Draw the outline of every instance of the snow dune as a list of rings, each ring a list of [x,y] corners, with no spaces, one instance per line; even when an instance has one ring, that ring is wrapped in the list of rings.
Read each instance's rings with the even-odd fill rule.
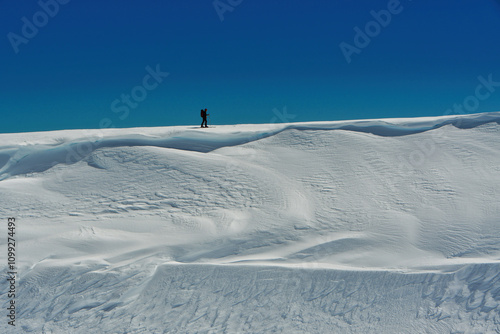
[[[384,332],[412,333],[489,332],[500,331],[500,166],[500,112],[469,115],[421,118],[226,126],[204,129],[186,126],[130,129],[76,130],[0,135],[0,215],[18,218],[19,307],[18,332],[192,333],[197,332],[377,333]],[[6,305],[7,282],[0,283],[2,302]],[[0,331],[11,331],[3,321]]]

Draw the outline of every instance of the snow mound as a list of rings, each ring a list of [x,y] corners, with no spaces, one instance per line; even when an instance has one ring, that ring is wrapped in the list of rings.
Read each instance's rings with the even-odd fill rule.
[[[0,146],[0,180],[11,176],[33,172],[42,172],[60,163],[71,164],[81,160],[96,150],[104,148],[135,146],[151,146],[201,152],[209,152],[222,147],[240,145],[274,135],[287,130],[346,130],[374,134],[380,136],[403,136],[427,131],[449,125],[464,129],[473,128],[490,122],[500,123],[498,113],[486,113],[465,117],[422,118],[417,121],[405,119],[357,121],[339,122],[318,122],[287,124],[279,125],[243,126],[241,130],[235,131],[238,126],[223,126],[214,131],[210,130],[204,132],[197,128],[188,129],[180,127],[174,128],[168,128],[163,132],[149,131],[153,134],[147,134],[149,129],[117,131],[105,130],[84,131],[80,130],[68,131],[54,131],[49,137],[44,133],[32,133],[31,135],[9,134],[0,135],[4,142],[17,144]],[[26,141],[21,146],[17,143],[24,137],[32,137],[30,145]],[[39,142],[49,142],[43,145]],[[67,133],[72,134],[64,138]]]
[[[401,119],[225,126],[213,128],[173,127],[62,131],[0,135],[0,215],[17,219],[19,291],[17,298],[19,332],[83,333],[88,332],[285,332],[289,333],[428,332],[500,332],[500,205],[499,196],[500,182],[500,112],[471,115]],[[7,281],[0,283],[3,306],[7,305]],[[13,330],[3,322],[0,326],[2,332]]]

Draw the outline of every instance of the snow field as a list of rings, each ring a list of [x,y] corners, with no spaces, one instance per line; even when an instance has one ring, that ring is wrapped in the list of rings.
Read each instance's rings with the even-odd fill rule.
[[[500,112],[474,115],[430,118],[229,126],[203,130],[186,127],[62,131],[42,133],[0,135],[0,211],[3,217],[15,216],[18,222],[19,261],[19,332],[200,333],[286,332],[335,333],[407,333],[500,332],[499,300],[500,216],[500,150],[499,146]],[[6,282],[0,284],[2,301],[6,303]],[[2,322],[0,330],[12,330]]]

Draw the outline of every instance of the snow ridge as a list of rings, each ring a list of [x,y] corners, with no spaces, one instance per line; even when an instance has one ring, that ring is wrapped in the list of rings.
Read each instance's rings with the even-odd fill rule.
[[[124,136],[111,136],[105,135],[101,138],[93,140],[88,138],[83,140],[76,140],[50,145],[35,144],[14,147],[10,146],[0,146],[0,181],[13,176],[36,172],[42,172],[58,164],[72,164],[83,160],[96,150],[104,148],[131,146],[151,146],[208,153],[221,147],[236,146],[278,134],[284,131],[293,130],[343,130],[374,134],[378,136],[404,136],[423,132],[449,125],[462,129],[469,129],[489,123],[495,123],[500,124],[500,112],[493,112],[474,115],[416,119],[407,121],[397,120],[374,120],[342,122],[317,122],[275,125],[267,129],[259,131],[215,132],[201,132],[197,130],[179,130],[165,138],[153,137],[136,134]],[[226,127],[232,131],[235,127]]]

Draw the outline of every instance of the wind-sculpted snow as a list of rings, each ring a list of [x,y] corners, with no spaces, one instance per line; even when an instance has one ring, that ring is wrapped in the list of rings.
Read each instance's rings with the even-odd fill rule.
[[[198,130],[182,130],[169,134],[167,138],[150,137],[142,135],[112,136],[107,136],[104,131],[99,135],[105,138],[77,140],[61,143],[57,145],[24,145],[15,149],[11,147],[4,148],[0,147],[0,180],[17,175],[35,172],[42,172],[58,164],[70,164],[80,161],[98,149],[105,148],[131,146],[151,146],[201,152],[209,152],[222,147],[234,146],[264,138],[289,130],[344,130],[368,133],[380,136],[403,136],[427,131],[447,125],[451,125],[463,129],[473,128],[488,123],[500,123],[500,112],[459,117],[447,117],[418,121],[413,120],[406,122],[399,120],[393,123],[389,121],[375,120],[348,122],[328,122],[302,123],[272,126],[265,130],[235,131],[233,127],[228,127],[231,131],[202,132]]]
[[[139,271],[132,272],[114,270],[106,271],[98,267],[93,270],[85,266],[67,267],[44,267],[25,276],[21,288],[20,307],[24,332],[44,332],[64,333],[106,332],[117,333],[192,333],[196,332],[265,333],[273,332],[286,333],[426,333],[470,332],[491,333],[498,331],[500,294],[500,265],[471,265],[453,273],[404,274],[391,272],[364,271],[358,272],[319,269],[315,270],[268,267],[197,265],[157,265],[146,262]]]
[[[17,333],[268,333],[487,333],[500,331],[500,112],[475,115],[406,119],[226,126],[204,129],[181,127],[65,131],[0,135],[0,216],[16,218],[18,257]],[[0,281],[2,308],[7,307],[7,280]],[[0,323],[0,332],[12,333],[6,321]],[[0,238],[0,244],[6,249],[6,238]],[[6,259],[0,266],[6,272]]]

